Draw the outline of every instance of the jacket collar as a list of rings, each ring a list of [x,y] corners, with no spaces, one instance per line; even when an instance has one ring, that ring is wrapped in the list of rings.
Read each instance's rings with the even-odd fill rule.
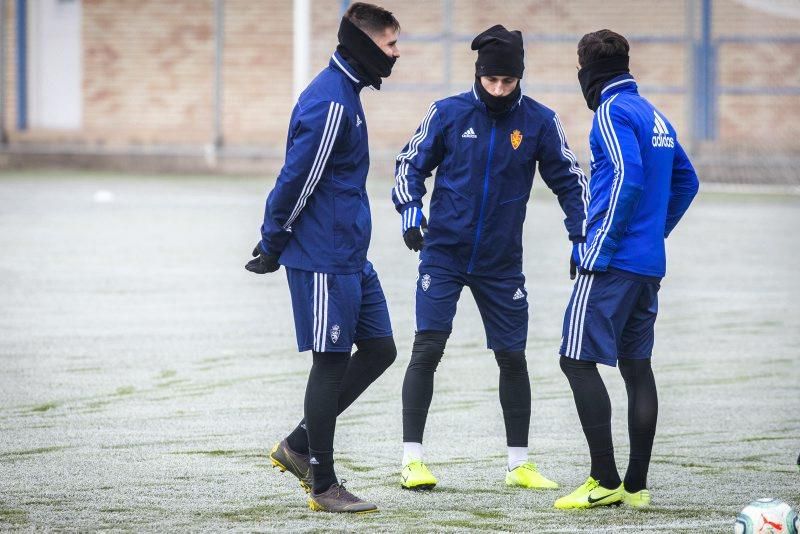
[[[358,90],[369,85],[362,81],[359,76],[353,68],[338,52],[334,52],[328,65],[335,70],[338,70],[344,73],[345,75]]]
[[[601,91],[600,104],[615,94],[626,92],[638,94],[638,87],[633,76],[628,73],[626,73],[611,79],[606,83]]]
[[[483,101],[481,101],[476,89],[477,81],[473,83],[471,90],[474,105],[485,113],[489,114]],[[506,116],[517,109],[520,105],[523,98],[524,94],[521,89],[519,98],[512,107],[506,112],[501,116]]]

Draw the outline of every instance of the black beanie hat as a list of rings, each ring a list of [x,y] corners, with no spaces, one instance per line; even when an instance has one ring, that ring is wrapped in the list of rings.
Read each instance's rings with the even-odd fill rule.
[[[478,58],[476,62],[476,76],[512,76],[518,78],[522,78],[524,67],[524,53],[522,35],[520,31],[510,31],[501,25],[495,25],[477,36],[471,43],[471,50],[478,50]]]

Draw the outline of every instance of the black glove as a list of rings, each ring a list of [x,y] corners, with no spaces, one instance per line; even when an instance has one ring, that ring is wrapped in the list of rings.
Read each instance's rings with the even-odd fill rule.
[[[585,250],[585,243],[582,241],[575,241],[572,250],[570,257],[570,267],[569,271],[570,275],[570,280],[574,280],[578,272],[584,272],[580,267],[580,262],[582,261]]]
[[[427,228],[427,221],[423,214],[421,221],[421,225],[419,227],[415,226],[410,227],[403,235],[404,242],[409,249],[417,252],[423,249],[424,245],[424,232]]]
[[[265,254],[257,243],[252,253],[252,255],[255,259],[249,261],[245,266],[246,270],[259,274],[263,274],[275,272],[279,269],[280,265],[278,261],[279,256],[272,254]]]

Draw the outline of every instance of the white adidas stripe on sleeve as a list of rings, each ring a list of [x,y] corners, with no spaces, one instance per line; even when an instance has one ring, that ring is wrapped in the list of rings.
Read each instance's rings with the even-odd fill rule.
[[[324,129],[316,155],[299,198],[295,206],[286,222],[283,226],[284,229],[288,229],[306,205],[307,200],[320,180],[335,142],[344,109],[342,105],[335,102],[331,102],[329,108]]]
[[[586,268],[591,270],[596,261],[605,238],[612,223],[617,202],[625,175],[624,161],[622,157],[622,153],[610,117],[610,108],[613,101],[619,95],[615,95],[598,108],[598,123],[601,134],[605,143],[608,148],[614,168],[614,178],[610,195],[609,207],[601,227],[595,235],[592,243],[587,252],[585,259]]]
[[[409,161],[417,155],[419,145],[427,136],[431,120],[437,111],[434,103],[432,103],[425,117],[419,127],[409,142],[407,150],[399,154],[396,159],[399,164],[397,169],[396,180],[396,185],[394,188],[395,195],[401,203],[405,204],[413,200],[408,188],[408,182],[407,177]]]
[[[563,127],[557,114],[555,114],[553,119],[555,123],[560,140],[561,146],[561,152],[565,159],[570,162],[570,172],[575,175],[581,187],[582,192],[581,197],[584,210],[583,235],[586,235],[586,220],[588,216],[588,211],[590,198],[590,194],[588,185],[588,181],[585,174],[580,167],[574,154],[568,147]]]

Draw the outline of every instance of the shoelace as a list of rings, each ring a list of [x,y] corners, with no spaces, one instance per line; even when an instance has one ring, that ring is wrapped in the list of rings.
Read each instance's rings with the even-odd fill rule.
[[[348,491],[344,485],[347,481],[343,478],[340,483],[336,485],[337,487],[336,493],[336,497],[346,500],[350,502],[359,502],[360,500],[354,495]]]

